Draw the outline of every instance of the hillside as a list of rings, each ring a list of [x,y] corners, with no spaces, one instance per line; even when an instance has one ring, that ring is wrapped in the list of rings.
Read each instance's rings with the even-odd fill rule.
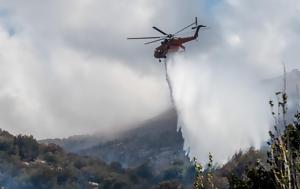
[[[171,110],[158,117],[152,119],[146,122],[138,128],[127,132],[120,138],[115,140],[100,144],[90,148],[79,151],[78,153],[95,157],[99,157],[107,162],[114,161],[120,162],[125,166],[132,167],[145,162],[149,161],[155,168],[160,169],[174,161],[179,160],[183,160],[187,165],[188,159],[185,155],[183,150],[183,139],[181,133],[176,131],[177,117],[174,110]]]
[[[184,165],[184,160],[177,159],[177,160],[164,165],[165,168],[158,171],[148,163],[144,163],[134,168],[123,168],[119,162],[113,162],[108,164],[98,158],[97,159],[86,156],[81,156],[66,152],[60,147],[54,144],[40,144],[31,136],[14,136],[7,132],[0,130],[0,188],[9,189],[94,189],[98,188],[113,189],[132,189],[136,188],[167,189],[176,189],[191,188],[193,181],[195,172],[192,164]],[[253,165],[257,158],[265,157],[261,152],[250,150],[246,153],[238,153],[225,165],[221,168],[216,167],[214,174],[214,181],[218,188],[228,188],[228,184],[227,177],[233,173],[241,177],[247,166]]]
[[[175,163],[166,170],[160,174],[155,174],[152,168],[147,164],[143,164],[134,168],[127,169],[122,167],[118,162],[113,162],[107,165],[104,161],[86,156],[81,156],[66,152],[60,147],[54,144],[40,144],[31,136],[14,136],[7,132],[0,130],[0,188],[15,189],[85,189],[103,188],[108,189],[154,188],[159,187],[160,181],[166,186],[174,186],[174,188],[181,188],[179,183],[182,183],[187,177],[192,179],[193,170],[182,172],[177,175],[178,170],[184,171],[181,163]]]
[[[183,150],[183,139],[180,131],[177,133],[177,116],[175,110],[171,109],[166,112],[143,123],[136,128],[123,133],[119,138],[106,142],[100,142],[100,136],[99,139],[95,136],[91,137],[85,136],[77,137],[76,141],[74,136],[68,139],[56,140],[45,140],[40,142],[55,143],[61,146],[68,151],[83,155],[87,155],[101,159],[108,163],[115,161],[120,162],[125,167],[134,167],[147,162],[159,170],[164,168],[174,161],[178,160],[182,161],[187,165],[191,165]],[[98,141],[97,145],[93,142]],[[91,146],[85,148],[82,146]],[[81,145],[81,148],[76,147]]]

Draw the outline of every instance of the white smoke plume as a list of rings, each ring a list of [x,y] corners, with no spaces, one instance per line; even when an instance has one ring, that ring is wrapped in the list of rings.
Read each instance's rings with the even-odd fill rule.
[[[203,57],[191,58],[187,58],[181,55],[170,58],[167,63],[168,65],[168,73],[170,77],[173,97],[175,102],[176,108],[179,112],[179,122],[185,142],[184,149],[188,152],[190,157],[194,157],[198,158],[200,162],[205,162],[210,151],[216,162],[223,163],[236,152],[251,147],[259,148],[268,137],[269,123],[269,117],[268,96],[264,95],[263,91],[258,84],[258,79],[254,79],[247,74],[246,69],[241,68],[229,70],[233,68],[220,64],[217,67]]]

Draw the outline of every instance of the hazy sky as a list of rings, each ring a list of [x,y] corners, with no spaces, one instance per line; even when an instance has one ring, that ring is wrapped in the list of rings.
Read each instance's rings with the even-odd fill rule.
[[[75,134],[85,134],[97,131],[113,132],[133,123],[149,118],[167,109],[170,105],[167,86],[164,80],[163,67],[152,55],[156,44],[144,46],[142,41],[126,41],[127,36],[155,35],[160,34],[150,28],[155,25],[168,32],[174,32],[192,21],[196,15],[202,23],[211,26],[209,30],[202,32],[198,41],[187,45],[186,56],[206,56],[213,65],[225,65],[233,70],[241,64],[249,70],[249,75],[256,77],[270,77],[281,73],[281,62],[285,62],[288,68],[297,67],[299,58],[300,6],[299,0],[253,0],[249,1],[233,0],[192,0],[188,1],[176,0],[74,0],[70,1],[64,0],[0,0],[0,127],[14,133],[32,134],[39,138],[68,136]]]

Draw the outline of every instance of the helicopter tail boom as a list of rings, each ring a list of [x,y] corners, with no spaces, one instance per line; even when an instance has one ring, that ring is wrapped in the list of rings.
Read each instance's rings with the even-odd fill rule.
[[[183,38],[179,38],[179,42],[178,46],[179,46],[190,41],[194,40],[198,38],[198,33],[199,35],[200,28],[205,27],[207,26],[202,25],[198,25],[200,26],[197,26],[194,36],[187,37]]]

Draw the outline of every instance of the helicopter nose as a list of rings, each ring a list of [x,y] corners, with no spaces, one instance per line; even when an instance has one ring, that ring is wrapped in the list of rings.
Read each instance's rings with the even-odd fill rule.
[[[157,58],[161,58],[161,51],[159,50],[155,50],[154,53],[154,57]]]

